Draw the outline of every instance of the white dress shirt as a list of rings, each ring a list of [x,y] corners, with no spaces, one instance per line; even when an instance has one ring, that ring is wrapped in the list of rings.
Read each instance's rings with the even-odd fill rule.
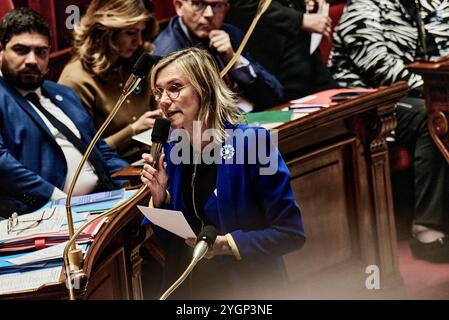
[[[63,191],[55,187],[51,199],[52,200],[66,197],[69,188],[75,174],[75,172],[83,156],[80,152],[65,136],[61,134],[41,112],[29,101],[28,101],[42,119],[54,137],[57,143],[61,148],[67,163],[66,179]],[[73,194],[76,195],[84,195],[92,192],[97,188],[99,181],[98,177],[89,161],[87,161],[83,166],[79,177],[75,186]],[[81,138],[80,132],[68,116],[48,98],[42,96],[41,87],[33,91],[39,96],[39,100],[42,106],[53,115],[79,138]],[[17,90],[24,96],[32,91]]]

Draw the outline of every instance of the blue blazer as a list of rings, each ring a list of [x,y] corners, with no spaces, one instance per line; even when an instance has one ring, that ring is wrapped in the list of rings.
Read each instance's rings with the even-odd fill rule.
[[[278,150],[271,143],[270,134],[265,129],[240,125],[234,126],[228,123],[225,128],[234,133],[238,130],[249,137],[242,145],[235,136],[227,139],[224,145],[234,147],[235,153],[232,159],[222,160],[217,169],[216,191],[204,205],[203,210],[212,224],[218,228],[219,234],[231,234],[243,259],[239,261],[230,256],[218,256],[211,260],[218,259],[223,267],[228,286],[249,287],[255,283],[248,283],[251,276],[264,273],[263,282],[267,282],[270,277],[275,278],[277,282],[285,278],[285,270],[280,256],[302,247],[305,239],[301,215],[290,184],[290,173]],[[168,189],[172,197],[172,202],[163,208],[182,211],[189,221],[195,213],[188,212],[182,198],[183,165],[174,165],[171,161],[170,153],[175,144],[170,143],[165,146],[169,182]],[[177,258],[185,247],[184,240],[155,226],[155,233],[166,252],[166,270],[165,278],[167,287],[179,276],[179,269],[170,263],[177,263]],[[257,158],[250,164],[249,152],[257,154],[263,145],[272,146],[268,157],[271,163],[277,163],[277,168],[269,175],[260,175],[260,169],[269,167]],[[236,164],[236,159],[242,156],[243,152],[244,164]],[[254,137],[260,138],[254,142]]]
[[[232,69],[228,74],[235,82],[239,84],[243,96],[255,104],[255,109],[277,105],[282,101],[283,95],[283,87],[275,76],[270,73],[250,56],[247,50],[244,50],[242,54],[250,63],[254,70],[257,76],[256,80],[249,84],[243,84],[238,82],[233,76]],[[192,42],[184,33],[179,22],[180,17],[175,17],[170,20],[168,25],[158,36],[154,42],[155,48],[153,54],[160,56],[164,56],[172,52],[185,48],[196,46],[201,46],[201,44]],[[244,36],[241,30],[229,24],[223,24],[221,29],[228,33],[230,37],[232,46],[235,52],[242,41]]]
[[[14,211],[21,213],[29,212],[38,209],[48,202],[55,187],[62,189],[66,179],[67,165],[62,151],[44,122],[24,97],[0,78],[0,215],[5,216]],[[79,97],[70,88],[45,80],[42,86],[42,93],[61,109],[72,120],[79,130],[83,140],[87,143],[91,141],[96,131],[89,115],[81,104]],[[116,172],[128,164],[101,139],[93,150],[109,173]]]

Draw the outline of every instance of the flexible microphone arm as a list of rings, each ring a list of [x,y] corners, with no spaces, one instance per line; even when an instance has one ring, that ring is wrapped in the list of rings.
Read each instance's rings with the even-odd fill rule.
[[[63,256],[66,267],[66,277],[69,279],[68,284],[68,288],[70,292],[70,299],[74,300],[73,288],[71,284],[70,277],[71,272],[79,272],[82,270],[83,258],[82,250],[76,247],[76,243],[75,241],[80,233],[92,220],[88,222],[80,228],[75,237],[71,205],[71,199],[76,182],[80,174],[82,168],[100,137],[114,117],[126,99],[139,83],[141,81],[137,81],[135,86],[132,86],[133,90],[121,95],[114,108],[111,113],[100,128],[92,140],[78,166],[68,192],[66,203],[66,209],[69,233],[69,238],[72,240],[66,245]],[[127,204],[134,200],[137,196],[129,199],[123,204]],[[111,212],[116,212],[115,208],[113,208],[103,214]],[[140,191],[142,191],[146,188],[142,187]]]
[[[184,282],[187,277],[195,267],[199,260],[193,259],[182,275],[181,275],[171,287],[167,289],[164,293],[159,299],[160,300],[165,300],[178,288],[180,284]]]
[[[86,152],[81,161],[76,171],[68,192],[66,203],[67,218],[70,240],[66,246],[63,255],[65,271],[67,279],[67,284],[70,300],[75,300],[71,278],[71,272],[81,270],[82,272],[83,257],[82,250],[76,248],[76,240],[80,233],[89,225],[101,217],[108,216],[116,212],[133,201],[146,190],[146,185],[142,186],[136,195],[130,198],[121,205],[116,208],[112,208],[94,219],[85,223],[75,234],[74,231],[72,213],[70,201],[73,193],[76,182],[81,172],[83,166],[93,149],[93,147],[114,117],[127,97],[138,85],[140,81],[138,81],[131,87],[128,81],[124,88],[122,95],[117,102],[111,113],[100,128],[89,145]],[[260,0],[255,16],[237,51],[224,69],[220,72],[220,76],[224,77],[229,71],[235,63],[242,52],[248,41],[261,16],[268,8],[273,0]],[[197,262],[192,261],[191,268],[193,269]],[[178,287],[182,280],[165,298]],[[132,89],[126,93],[124,89]],[[191,272],[190,270],[187,274]]]
[[[220,76],[223,77],[226,75],[233,66],[241,54],[246,45],[256,26],[261,16],[265,13],[272,1],[273,0],[260,0],[259,3],[255,16],[242,41],[236,52],[233,57],[228,63],[224,69],[220,72]]]
[[[108,217],[116,213],[124,208],[130,204],[133,201],[141,196],[145,192],[147,191],[147,186],[143,185],[136,194],[131,197],[126,201],[100,214],[91,220],[84,223],[75,233],[71,238],[67,244],[64,249],[63,255],[65,271],[67,278],[67,287],[69,291],[69,296],[70,300],[75,300],[75,296],[73,290],[73,285],[71,281],[71,273],[69,261],[68,256],[69,250],[75,242],[79,235],[88,227],[95,222],[105,217]],[[82,276],[81,272],[78,276]]]
[[[73,237],[74,233],[74,229],[73,222],[71,206],[71,200],[75,185],[81,172],[83,166],[90,155],[95,145],[100,137],[114,117],[126,99],[132,91],[132,90],[128,92],[121,95],[114,108],[108,117],[100,128],[95,135],[88,147],[75,172],[75,174],[70,186],[69,190],[67,194],[66,205],[67,218],[68,222],[69,236]],[[73,257],[76,259],[72,262],[79,267],[78,262],[78,257]],[[135,89],[140,81],[136,81],[135,86],[130,87]],[[72,250],[76,250],[76,246],[72,246]]]
[[[133,68],[133,73],[128,80],[125,85],[121,95],[110,114],[99,129],[88,146],[87,149],[76,170],[72,181],[70,185],[66,200],[66,209],[69,237],[70,240],[64,250],[63,256],[69,294],[70,300],[75,300],[71,278],[71,272],[75,273],[82,274],[83,256],[82,250],[76,247],[76,240],[81,231],[85,229],[92,221],[85,223],[75,235],[71,206],[71,198],[77,181],[81,172],[83,166],[90,155],[95,145],[107,127],[113,119],[123,104],[126,99],[137,87],[148,72],[150,68],[151,56],[147,54],[143,54],[137,61]],[[145,189],[144,185],[136,195],[127,200],[120,206],[107,211],[101,216],[105,216],[116,212],[118,208],[122,208],[136,199]]]

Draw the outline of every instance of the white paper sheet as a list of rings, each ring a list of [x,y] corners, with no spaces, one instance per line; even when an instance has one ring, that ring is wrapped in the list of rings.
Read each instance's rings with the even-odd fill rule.
[[[17,220],[18,222],[13,227],[9,234],[7,231],[7,220],[0,221],[0,241],[2,242],[13,239],[20,236],[21,237],[36,234],[42,234],[60,231],[63,224],[67,221],[66,216],[66,210],[64,206],[59,206],[52,208],[45,208],[32,213],[18,216]]]
[[[132,137],[132,139],[133,139],[144,144],[151,146],[151,137],[152,129],[148,129],[148,130],[142,132]]]
[[[310,54],[311,54],[317,49],[321,42],[322,38],[322,34],[320,33],[312,33],[311,36],[310,50]],[[317,14],[320,14],[324,16],[328,16],[329,14],[329,3],[325,2],[326,3],[323,3],[321,10],[322,11]]]
[[[312,100],[317,98],[317,96],[315,95],[309,95],[307,96],[293,100],[290,101],[290,103],[295,104],[300,104],[305,103]]]
[[[190,238],[196,238],[195,234],[183,215],[181,211],[168,210],[155,208],[151,208],[142,206],[137,206],[142,213],[153,223],[185,239]]]

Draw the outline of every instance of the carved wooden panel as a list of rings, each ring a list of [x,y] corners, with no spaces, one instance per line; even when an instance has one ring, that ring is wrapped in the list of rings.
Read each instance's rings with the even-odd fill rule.
[[[88,290],[85,299],[94,300],[100,299],[103,300],[127,300],[130,298],[128,292],[129,292],[128,285],[128,276],[125,261],[125,254],[123,248],[120,248],[98,267],[98,271],[89,280]]]
[[[348,166],[348,152],[354,140],[348,140],[314,156],[302,157],[288,163],[292,176],[291,181],[295,196],[301,209],[307,238],[305,246],[300,250],[285,256],[285,260],[290,279],[294,281],[300,278],[354,258],[358,259],[359,253],[351,239],[358,235],[350,235],[353,231],[354,218],[353,205],[347,201],[352,198],[349,194],[347,172],[352,169]]]

